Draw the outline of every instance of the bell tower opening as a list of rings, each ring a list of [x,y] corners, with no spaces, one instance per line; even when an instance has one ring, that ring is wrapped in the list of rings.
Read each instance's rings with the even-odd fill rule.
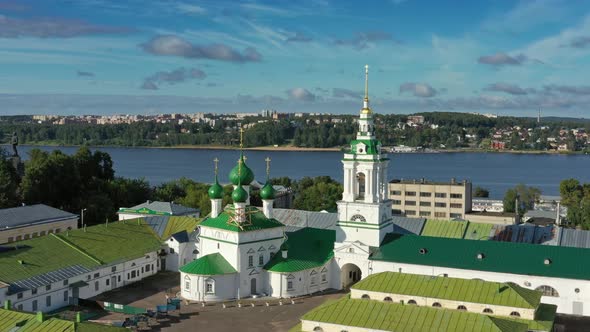
[[[363,200],[365,196],[366,186],[366,179],[365,174],[361,172],[357,174],[357,178],[358,184],[357,186],[358,190],[357,195],[357,199],[362,200]]]

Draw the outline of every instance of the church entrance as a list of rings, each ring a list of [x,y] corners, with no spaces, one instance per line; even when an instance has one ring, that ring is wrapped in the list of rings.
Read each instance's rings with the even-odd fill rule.
[[[257,293],[256,290],[256,278],[252,278],[254,279],[251,279],[251,292],[249,292],[253,295]]]
[[[362,273],[359,267],[352,263],[348,263],[343,266],[341,270],[341,284],[343,289],[347,289],[351,286],[362,279]]]

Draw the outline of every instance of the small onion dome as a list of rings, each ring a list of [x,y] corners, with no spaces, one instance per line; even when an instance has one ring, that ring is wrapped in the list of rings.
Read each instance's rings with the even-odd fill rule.
[[[236,203],[245,203],[248,198],[248,194],[241,185],[238,185],[234,190],[232,193],[232,200]]]
[[[230,171],[229,176],[230,182],[235,185],[249,185],[254,179],[254,175],[251,169],[245,164],[243,155],[240,156],[241,166],[241,171],[239,163]]]
[[[275,199],[275,191],[273,187],[270,183],[267,182],[261,189],[260,192],[260,197],[265,200]]]
[[[223,196],[223,188],[218,182],[216,177],[215,183],[208,189],[208,194],[211,200],[212,199],[221,199]]]

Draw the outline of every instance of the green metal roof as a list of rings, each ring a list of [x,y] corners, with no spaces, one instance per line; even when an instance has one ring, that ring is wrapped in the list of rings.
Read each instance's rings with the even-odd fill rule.
[[[147,225],[143,219],[133,219],[131,220],[119,221],[87,227],[86,232],[82,229],[61,233],[57,236],[65,242],[106,264],[119,261],[140,257],[144,255],[148,252],[158,250],[161,246],[161,241],[158,235]]]
[[[356,284],[351,288],[361,290],[441,299],[522,308],[535,309],[539,306],[542,293],[538,291],[523,288],[513,283],[501,283],[476,280],[453,278],[439,276],[439,277],[392,272],[385,272],[371,275]]]
[[[265,265],[265,269],[272,272],[294,272],[313,268],[321,266],[333,258],[333,251],[335,239],[335,231],[331,230],[311,228],[304,228],[295,232],[287,233],[287,240],[288,254],[286,259],[282,257],[281,253],[275,254],[271,260]]]
[[[579,257],[584,257],[590,254],[590,249],[553,246],[542,246],[534,244],[442,238],[411,235],[388,234],[383,241],[381,246],[371,255],[370,259],[403,263],[485,271],[576,279],[590,280],[590,264],[580,264]],[[483,254],[483,259],[478,259],[478,254]],[[426,249],[425,253],[421,254],[421,249]],[[547,258],[549,264],[544,264]]]
[[[221,229],[236,232],[254,231],[264,229],[279,227],[283,227],[284,225],[275,219],[268,219],[261,211],[254,207],[248,206],[246,208],[252,225],[244,226],[241,228],[234,224],[228,223],[229,217],[229,213],[231,212],[231,208],[226,209],[224,212],[220,213],[218,217],[214,218],[208,218],[202,221],[200,225],[203,226]]]
[[[464,239],[477,240],[489,240],[491,232],[494,226],[493,224],[481,223],[469,222],[467,230],[465,232]]]
[[[464,234],[467,227],[467,222],[461,221],[435,220],[427,220],[422,231],[421,235],[424,236],[440,237],[451,238],[462,238]]]
[[[180,271],[185,273],[201,275],[219,275],[237,273],[235,269],[221,254],[217,253],[213,253],[202,257],[187,264],[181,267]]]
[[[455,310],[407,305],[370,300],[352,299],[344,297],[339,300],[319,306],[302,316],[302,320],[312,321],[379,330],[392,331],[433,332],[457,332],[461,331],[478,332],[527,332],[528,324],[519,321],[506,319],[500,317]]]
[[[10,283],[73,266],[81,266],[91,270],[101,265],[130,258],[140,257],[150,251],[154,251],[160,248],[161,243],[159,238],[144,221],[139,219],[108,223],[108,226],[102,225],[87,227],[86,232],[82,229],[54,234],[13,243],[4,247],[18,247],[17,249],[0,252],[0,281]]]
[[[0,309],[0,331],[13,331],[12,329],[18,326],[18,330],[13,330],[20,332],[92,332],[105,331],[110,332],[127,331],[127,329],[85,322],[78,323],[45,315],[46,318],[42,321],[38,320],[36,314]]]
[[[195,218],[191,217],[175,216],[170,216],[165,229],[162,234],[161,239],[165,240],[171,237],[172,235],[185,230],[188,234],[192,233],[195,229],[200,223],[200,219]]]
[[[351,143],[351,148],[350,153],[355,154],[361,153],[358,150],[357,146],[360,142],[366,145],[366,153],[362,153],[365,154],[370,154],[368,155],[376,154],[380,154],[380,149],[379,151],[378,146],[381,146],[381,142],[377,140],[364,139],[360,140],[352,140]]]

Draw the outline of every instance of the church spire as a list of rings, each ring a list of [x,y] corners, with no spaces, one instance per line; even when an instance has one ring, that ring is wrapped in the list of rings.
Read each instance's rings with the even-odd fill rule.
[[[361,111],[362,114],[370,114],[372,113],[370,108],[369,106],[368,87],[368,70],[369,66],[367,65],[365,65],[365,90],[363,102],[363,108]]]

